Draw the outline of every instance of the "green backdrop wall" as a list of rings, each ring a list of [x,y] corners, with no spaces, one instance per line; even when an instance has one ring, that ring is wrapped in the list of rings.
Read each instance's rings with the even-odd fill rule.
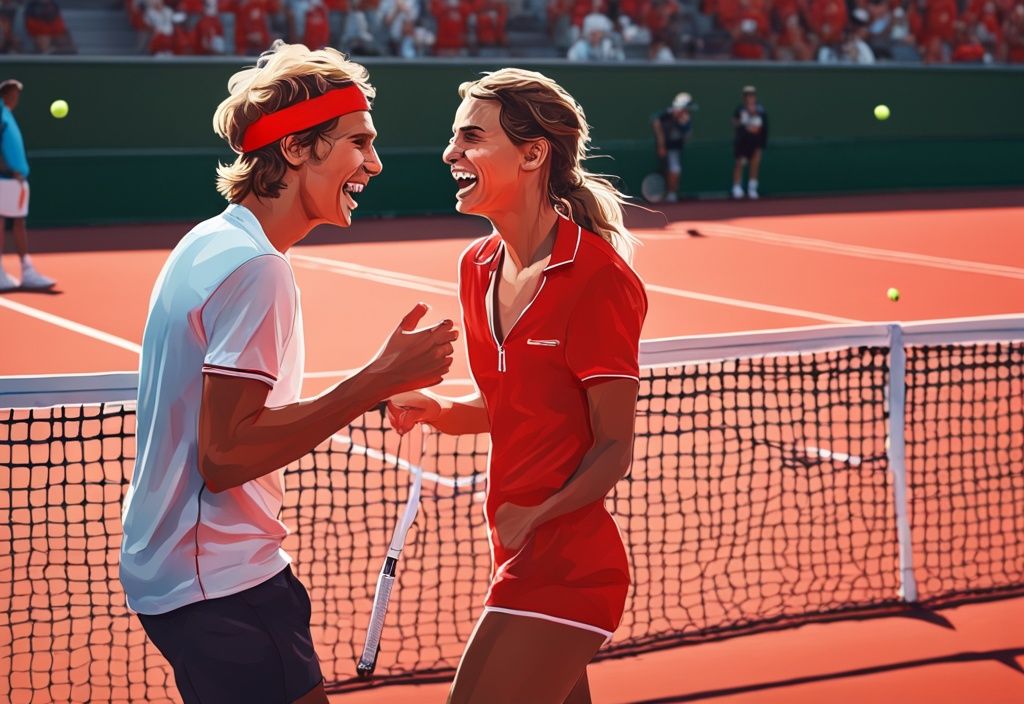
[[[455,188],[440,160],[458,100],[457,85],[485,70],[511,64],[539,70],[558,80],[583,104],[591,125],[595,151],[612,158],[592,160],[590,169],[620,176],[624,190],[636,193],[643,175],[656,167],[649,117],[683,89],[693,94],[700,107],[684,163],[684,193],[704,197],[724,196],[731,182],[731,115],[743,84],[754,83],[769,113],[771,131],[761,179],[764,196],[908,189],[1024,185],[1024,70],[999,67],[863,67],[729,63],[662,66],[640,63],[584,65],[561,62],[474,62],[441,60],[419,63],[383,59],[366,61],[379,94],[374,111],[384,172],[361,197],[360,215],[451,212]],[[213,185],[216,163],[233,157],[212,132],[211,114],[225,94],[228,77],[252,59],[189,60],[46,58],[4,60],[0,73],[24,81],[25,91],[16,114],[27,143],[32,171],[32,226],[42,226],[202,219],[223,207]],[[58,97],[70,102],[70,116],[60,121],[49,116],[49,103]],[[880,102],[890,106],[893,116],[886,122],[875,121],[871,109]]]

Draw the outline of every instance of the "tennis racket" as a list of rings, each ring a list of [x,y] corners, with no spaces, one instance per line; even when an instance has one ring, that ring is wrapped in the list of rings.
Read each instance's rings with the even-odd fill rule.
[[[411,482],[408,498],[402,515],[396,525],[386,557],[377,582],[374,600],[364,648],[357,665],[357,675],[363,679],[371,677],[375,669],[380,649],[380,642],[392,591],[397,573],[397,565],[409,530],[417,515],[419,507],[423,472],[420,466],[408,464]],[[398,456],[402,455],[402,444],[406,441],[404,436],[399,441]],[[401,464],[401,460],[397,460],[396,465]]]
[[[645,176],[641,184],[641,194],[646,201],[650,203],[659,203],[664,199],[666,192],[666,182],[663,175],[657,172],[653,172]]]

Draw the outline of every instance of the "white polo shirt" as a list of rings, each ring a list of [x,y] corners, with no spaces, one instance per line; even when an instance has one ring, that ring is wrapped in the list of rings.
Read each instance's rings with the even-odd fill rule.
[[[198,424],[204,374],[219,374],[257,380],[271,387],[267,406],[285,405],[300,399],[304,353],[299,295],[288,259],[272,247],[255,216],[241,205],[230,205],[222,214],[198,225],[174,248],[158,278],[151,297],[141,353],[137,423],[137,461],[124,505],[120,574],[130,610],[145,614],[161,614],[197,601],[234,594],[265,581],[292,562],[280,546],[288,531],[278,518],[284,494],[284,468],[218,494],[206,488],[198,468]]]

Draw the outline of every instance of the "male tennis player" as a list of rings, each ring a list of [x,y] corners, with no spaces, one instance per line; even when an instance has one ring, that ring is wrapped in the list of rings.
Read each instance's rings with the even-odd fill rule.
[[[137,612],[147,634],[172,665],[185,704],[326,703],[320,668],[310,635],[310,602],[280,545],[288,530],[280,521],[285,467],[382,399],[397,392],[437,384],[450,365],[455,332],[449,320],[424,330],[412,330],[427,308],[416,305],[366,368],[317,397],[299,402],[303,371],[303,332],[298,293],[286,253],[319,222],[349,226],[356,197],[380,170],[369,103],[374,94],[366,70],[331,49],[310,52],[305,46],[277,44],[251,68],[235,74],[228,83],[230,95],[216,110],[213,127],[239,155],[233,164],[218,168],[218,189],[231,203],[224,212],[192,229],[173,250],[157,280],[150,302],[141,355],[137,423],[137,462],[124,506],[121,578],[131,610]]]
[[[627,554],[615,522],[603,500],[629,469],[639,380],[638,345],[648,303],[643,284],[629,263],[635,241],[623,224],[622,196],[610,182],[582,168],[590,133],[582,108],[560,85],[540,73],[504,68],[460,87],[461,104],[455,115],[452,138],[443,157],[458,185],[457,211],[488,218],[495,232],[471,245],[460,258],[460,294],[470,365],[479,393],[455,400],[417,391],[394,397],[389,407],[390,422],[401,432],[422,421],[450,434],[491,432],[486,509],[493,566],[485,607],[463,655],[449,698],[449,704],[589,704],[587,664],[620,623],[630,580]]]
[[[21,272],[20,282],[7,274],[0,261],[0,292],[21,288],[45,290],[55,286],[55,281],[39,273],[35,268],[29,256],[26,223],[29,207],[29,166],[22,135],[13,113],[19,103],[23,85],[20,81],[9,79],[0,83],[0,255],[3,250],[3,242],[7,219],[11,219],[15,245],[20,258]]]

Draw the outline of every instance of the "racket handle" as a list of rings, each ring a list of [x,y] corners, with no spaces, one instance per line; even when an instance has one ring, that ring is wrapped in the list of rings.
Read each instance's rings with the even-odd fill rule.
[[[362,655],[357,666],[357,673],[360,678],[369,678],[375,669],[381,636],[385,620],[394,581],[395,560],[388,558],[378,580],[371,618],[368,628],[366,641]]]

